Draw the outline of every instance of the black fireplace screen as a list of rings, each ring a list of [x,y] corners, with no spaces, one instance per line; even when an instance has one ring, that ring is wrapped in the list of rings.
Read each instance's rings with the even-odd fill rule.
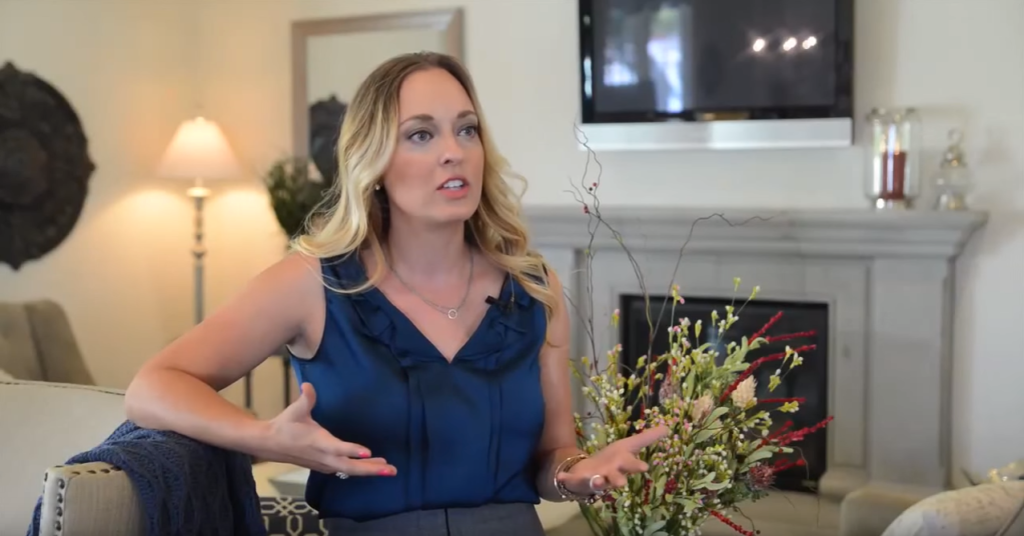
[[[724,318],[726,305],[734,304],[732,299],[686,297],[685,303],[666,306],[659,324],[658,313],[662,311],[663,297],[652,297],[650,301],[652,323],[659,327],[655,332],[651,355],[660,355],[669,351],[667,328],[678,323],[680,318],[688,318],[694,324],[699,318],[704,324],[700,342],[719,344],[722,360],[727,354],[724,347],[730,342],[739,342],[743,336],[750,337],[779,312],[784,313],[766,335],[775,335],[813,331],[812,335],[776,343],[749,352],[746,357],[748,362],[773,353],[784,351],[786,344],[794,348],[805,345],[816,345],[816,349],[800,353],[805,357],[802,365],[794,368],[774,391],[768,392],[769,378],[776,368],[769,365],[760,367],[755,373],[758,399],[800,397],[805,399],[799,412],[791,414],[774,414],[773,429],[780,427],[788,420],[792,421],[791,430],[812,426],[828,416],[828,304],[812,302],[785,302],[757,299],[749,302],[737,314],[739,318],[723,337],[717,333],[710,319],[714,309]],[[826,468],[827,433],[815,433],[792,445],[794,452],[788,455],[779,454],[779,459],[804,460],[805,465],[792,467],[776,475],[775,487],[789,491],[815,491],[817,483]],[[634,370],[639,356],[647,355],[651,340],[643,296],[625,295],[621,297],[620,339],[624,348],[620,360],[621,372]],[[640,405],[635,403],[633,418],[640,418]],[[625,402],[631,406],[635,400],[635,396]],[[737,311],[741,303],[735,303]]]

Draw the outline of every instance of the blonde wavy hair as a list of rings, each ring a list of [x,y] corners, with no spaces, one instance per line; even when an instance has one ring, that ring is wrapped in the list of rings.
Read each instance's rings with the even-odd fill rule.
[[[506,159],[500,154],[489,134],[470,74],[457,58],[439,53],[421,52],[396,56],[377,67],[359,86],[348,108],[342,125],[337,150],[339,162],[337,179],[319,207],[307,218],[306,231],[292,241],[292,250],[320,259],[356,254],[367,249],[375,260],[375,270],[364,283],[355,287],[333,289],[343,293],[358,293],[375,286],[383,279],[387,265],[383,248],[388,229],[388,209],[385,191],[376,189],[391,159],[397,143],[399,115],[399,95],[404,80],[415,72],[436,68],[444,69],[458,81],[471,99],[479,121],[479,132],[485,155],[482,193],[479,207],[466,223],[466,236],[491,262],[506,270],[536,299],[543,303],[549,320],[558,298],[550,288],[547,264],[538,253],[529,248],[527,232],[520,215],[522,193],[525,189],[525,179],[511,170]],[[510,185],[511,180],[518,180],[524,188],[517,194]]]

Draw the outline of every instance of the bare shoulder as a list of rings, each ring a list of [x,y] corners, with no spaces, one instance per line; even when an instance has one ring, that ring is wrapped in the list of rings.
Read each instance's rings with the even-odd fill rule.
[[[321,295],[322,277],[318,259],[299,253],[291,253],[284,258],[268,267],[255,277],[237,298],[246,299],[257,301],[272,300],[277,306],[302,311]]]
[[[288,290],[309,292],[318,291],[322,284],[322,277],[320,260],[305,254],[293,252],[269,267],[263,272],[262,276],[290,288]]]
[[[325,297],[323,276],[319,259],[300,253],[294,252],[269,268],[260,276],[266,280],[265,284],[273,289],[269,292],[274,294],[282,305],[290,308],[294,313],[294,318],[298,325],[298,333],[286,343],[295,355],[302,357],[311,357],[315,352],[319,344],[325,319]]]

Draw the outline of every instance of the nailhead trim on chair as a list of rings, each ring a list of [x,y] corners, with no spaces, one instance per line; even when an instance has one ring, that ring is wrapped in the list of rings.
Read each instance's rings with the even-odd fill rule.
[[[63,510],[59,506],[56,512],[57,516],[57,520],[55,522],[55,529],[58,535],[61,534],[62,530]],[[66,488],[65,480],[62,478],[58,480],[58,487],[62,491],[58,492],[57,499],[58,505],[63,504],[64,500],[64,495],[63,490]]]
[[[57,519],[55,522],[55,530],[59,536],[62,532],[62,524],[64,512],[62,506],[64,502],[64,491],[67,486],[67,481],[63,478],[58,479],[58,487],[60,490],[57,495],[57,502],[58,506],[54,509]],[[119,472],[123,470],[112,465],[109,469],[105,468],[98,471],[93,469],[86,471],[89,474],[108,474],[112,472]],[[71,478],[82,474],[80,471],[71,471]],[[44,473],[44,479],[43,477],[44,487],[48,477],[48,473]],[[61,468],[66,467],[63,465],[55,465],[54,468]]]

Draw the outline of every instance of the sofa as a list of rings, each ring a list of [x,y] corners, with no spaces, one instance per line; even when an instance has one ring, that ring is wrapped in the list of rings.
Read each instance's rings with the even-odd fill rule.
[[[113,523],[125,526],[136,534],[141,532],[141,518],[128,478],[111,467],[101,464],[67,467],[59,465],[65,460],[100,443],[124,420],[123,399],[119,391],[90,386],[50,382],[11,380],[0,380],[0,429],[5,431],[0,438],[0,505],[0,535],[24,535],[29,526],[33,508],[41,493],[46,497],[41,524],[47,534],[68,536],[100,534]]]

